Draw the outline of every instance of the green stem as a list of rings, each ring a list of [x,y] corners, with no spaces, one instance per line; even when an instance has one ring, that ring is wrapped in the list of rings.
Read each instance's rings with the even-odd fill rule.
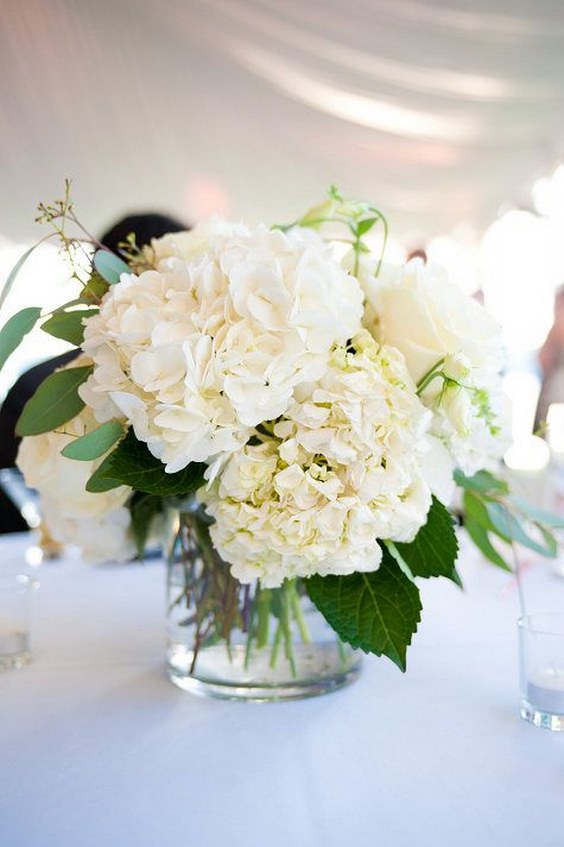
[[[444,356],[430,368],[425,375],[421,378],[417,384],[417,395],[420,395],[430,383],[435,378],[442,376],[442,372],[440,370],[444,364],[445,360]]]
[[[295,621],[296,621],[302,641],[307,644],[312,643],[312,638],[301,607],[300,597],[298,593],[297,588],[294,582],[288,584],[288,592]]]
[[[347,658],[344,644],[337,635],[337,647],[339,655],[340,660],[343,667],[346,665]]]
[[[269,638],[269,631],[271,599],[271,592],[267,589],[262,589],[259,587],[255,596],[255,601],[257,604],[257,632],[256,636],[257,640],[257,649],[262,649],[267,645]]]
[[[279,651],[282,638],[283,634],[283,630],[282,623],[279,621],[276,631],[273,643],[271,655],[270,660],[270,666],[273,670],[277,664]]]
[[[289,586],[287,582],[284,586],[281,598],[282,604],[281,622],[282,624],[285,643],[285,652],[291,671],[293,677],[297,676],[296,660],[291,627],[291,602],[288,590]]]
[[[253,638],[255,634],[254,618],[256,609],[256,596],[254,597],[250,605],[248,625],[246,644],[244,664],[245,669],[248,669],[251,657]]]

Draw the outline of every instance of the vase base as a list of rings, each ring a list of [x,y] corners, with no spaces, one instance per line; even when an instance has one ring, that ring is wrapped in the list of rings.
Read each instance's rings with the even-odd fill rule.
[[[197,696],[228,700],[235,700],[258,703],[305,699],[326,694],[344,687],[350,684],[359,676],[360,667],[328,679],[307,683],[296,682],[281,686],[270,687],[257,685],[253,686],[230,685],[202,680],[194,677],[178,676],[169,669],[168,674],[171,681],[181,689]]]
[[[304,648],[299,656],[295,675],[290,674],[286,666],[271,669],[266,662],[253,661],[253,672],[245,666],[242,653],[238,657],[236,648],[232,653],[230,660],[218,665],[218,653],[205,650],[198,657],[194,671],[190,673],[193,654],[177,643],[168,655],[167,672],[170,680],[181,689],[196,695],[221,699],[254,702],[267,702],[302,699],[327,694],[350,684],[359,676],[361,668],[361,657],[351,650],[340,656],[333,645],[324,650]]]

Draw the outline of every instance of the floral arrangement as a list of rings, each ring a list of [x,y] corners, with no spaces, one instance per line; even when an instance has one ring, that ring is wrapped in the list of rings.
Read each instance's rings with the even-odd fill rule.
[[[370,247],[374,228],[388,229],[381,213],[369,204],[347,202],[332,188],[328,199],[290,226],[252,226],[213,219],[139,247],[131,237],[119,256],[98,246],[86,277],[78,270],[83,293],[48,316],[28,307],[7,321],[0,333],[1,364],[34,325],[77,346],[77,359],[47,378],[24,409],[16,431],[23,437],[17,460],[28,484],[40,492],[44,520],[56,541],[79,544],[86,558],[125,560],[142,553],[151,523],[169,501],[193,493],[205,511],[214,557],[240,587],[255,583],[267,590],[300,584],[342,640],[369,653],[389,655],[401,668],[421,611],[416,577],[443,577],[460,582],[456,569],[457,544],[451,507],[458,486],[467,530],[487,558],[501,567],[509,567],[496,540],[521,542],[546,555],[557,554],[552,531],[559,521],[511,496],[506,483],[492,475],[508,445],[506,404],[501,389],[502,346],[497,324],[479,304],[455,288],[442,269],[414,260],[400,267],[390,266]],[[67,191],[63,200],[39,209],[70,252],[85,240],[67,237],[64,226],[77,222]],[[4,300],[25,255],[4,286]]]

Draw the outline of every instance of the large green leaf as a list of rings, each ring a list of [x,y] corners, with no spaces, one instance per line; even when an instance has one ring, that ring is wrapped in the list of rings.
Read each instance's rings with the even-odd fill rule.
[[[444,505],[437,499],[433,497],[426,524],[420,529],[412,543],[400,543],[396,542],[395,546],[412,573],[416,577],[446,577],[458,582],[459,578],[455,574],[455,564],[458,552],[458,544],[451,515]]]
[[[191,463],[184,469],[175,473],[166,473],[164,464],[152,455],[145,444],[137,440],[131,429],[114,451],[108,456],[101,477],[119,481],[137,491],[162,496],[183,495],[197,490],[204,482],[204,472],[207,466],[202,463]]]
[[[310,598],[342,640],[369,653],[388,656],[403,672],[406,668],[406,651],[420,620],[421,605],[417,586],[402,573],[388,550],[383,550],[383,558],[379,569],[371,573],[356,573],[346,576],[313,576],[305,581],[306,589]]]
[[[83,461],[91,461],[104,455],[124,434],[124,427],[121,422],[114,420],[110,420],[88,433],[75,439],[63,448],[62,455],[68,458]]]
[[[490,538],[490,532],[498,534],[490,520],[485,503],[475,494],[470,491],[465,491],[463,498],[464,518],[464,526],[470,537],[485,557],[491,562],[504,570],[511,571],[512,569],[494,546]]]
[[[53,336],[64,340],[78,347],[82,344],[84,337],[84,328],[83,321],[98,313],[98,309],[81,309],[83,310],[64,311],[55,313],[46,321],[40,326],[44,331]]]
[[[5,362],[35,325],[41,313],[41,309],[37,307],[29,307],[20,311],[8,319],[0,331],[0,369],[4,366]]]
[[[78,388],[87,378],[92,370],[92,366],[70,368],[53,373],[43,381],[35,393],[26,404],[16,426],[16,433],[20,436],[36,435],[53,430],[75,417],[82,410],[85,405],[78,393]]]
[[[119,282],[122,273],[132,273],[131,269],[125,262],[112,252],[100,249],[94,255],[93,262],[94,266],[101,277],[109,284],[113,285]]]

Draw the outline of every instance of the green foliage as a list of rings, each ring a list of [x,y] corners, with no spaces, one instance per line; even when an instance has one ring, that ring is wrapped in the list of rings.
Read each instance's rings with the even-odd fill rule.
[[[72,419],[82,410],[85,405],[78,393],[78,388],[87,378],[93,369],[89,367],[76,367],[58,371],[47,377],[41,384],[35,393],[26,404],[16,426],[16,434],[20,436],[36,435],[53,430]]]
[[[44,331],[53,336],[67,341],[75,346],[79,347],[82,343],[84,336],[84,328],[83,321],[98,313],[98,309],[81,309],[83,310],[63,311],[57,311],[45,322],[40,326]]]
[[[40,316],[41,309],[37,307],[29,307],[20,311],[8,319],[0,331],[0,369],[2,368],[9,357],[19,345],[25,336],[32,330]]]
[[[164,508],[162,498],[154,495],[136,492],[132,496],[129,506],[132,520],[131,529],[136,546],[138,557],[142,558],[144,554],[147,541],[154,518],[162,513]]]
[[[21,256],[12,269],[6,280],[0,295],[0,307],[1,309],[22,267],[29,257],[44,239],[31,247]]]
[[[102,493],[111,490],[120,486],[121,482],[106,475],[108,471],[110,462],[111,453],[101,463],[96,470],[91,476],[87,482],[85,488],[89,493]]]
[[[310,598],[342,640],[369,653],[388,656],[403,672],[406,668],[406,651],[420,620],[421,604],[417,587],[400,569],[389,552],[384,548],[382,563],[377,571],[369,573],[355,573],[345,576],[313,576],[305,581],[306,590]]]
[[[202,463],[192,463],[177,473],[166,473],[164,464],[152,455],[145,444],[137,440],[131,429],[114,451],[104,460],[105,468],[98,472],[98,478],[117,481],[138,491],[163,497],[168,496],[179,496],[196,491],[204,482],[204,472],[207,466]]]
[[[122,423],[115,420],[110,420],[88,433],[76,439],[65,446],[61,452],[64,457],[82,461],[92,461],[104,455],[117,441],[123,437],[125,431]]]
[[[120,258],[110,251],[99,249],[94,255],[93,262],[94,266],[98,273],[109,285],[113,285],[119,282],[122,273],[131,273],[130,267]]]
[[[472,477],[468,477],[457,469],[454,476],[456,483],[464,490],[463,499],[464,523],[469,535],[485,557],[494,564],[506,570],[513,570],[492,542],[492,537],[509,544],[517,543],[543,556],[554,558],[557,554],[557,542],[551,530],[564,527],[563,519],[530,505],[524,500],[511,494],[507,482],[498,479],[486,471],[480,471]]]
[[[459,584],[460,580],[455,568],[455,564],[458,552],[458,544],[451,514],[441,502],[433,497],[426,524],[420,529],[414,540],[410,543],[400,543],[396,542],[395,546],[401,557],[409,568],[414,577],[446,577]]]

